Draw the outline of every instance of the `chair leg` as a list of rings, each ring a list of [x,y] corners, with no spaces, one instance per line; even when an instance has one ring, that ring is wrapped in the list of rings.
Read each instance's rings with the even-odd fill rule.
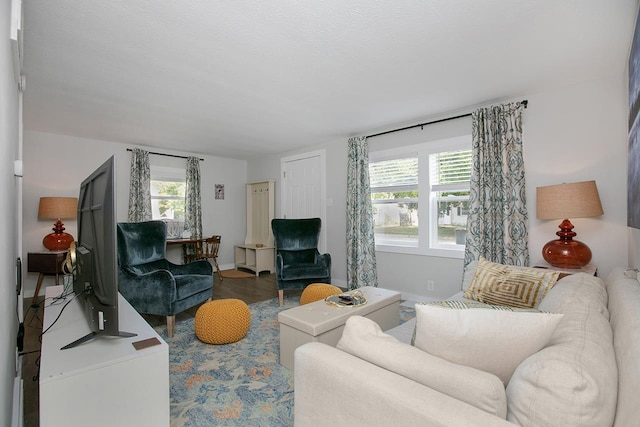
[[[214,261],[217,273],[219,277],[220,281],[223,281],[223,277],[219,266],[217,260],[217,258],[214,258]]]
[[[283,290],[279,290],[278,293],[279,302],[279,306],[283,306]]]
[[[174,334],[175,322],[175,315],[173,316],[167,316],[167,334],[168,338],[172,338]]]

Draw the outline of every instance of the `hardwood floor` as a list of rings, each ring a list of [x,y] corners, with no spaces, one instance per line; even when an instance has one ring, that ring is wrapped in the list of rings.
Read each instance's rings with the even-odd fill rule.
[[[42,330],[43,304],[41,303],[39,308],[31,308],[31,298],[24,298],[24,312],[25,336],[23,356],[24,427],[38,427],[39,423],[38,410],[38,369],[40,357],[40,334]],[[262,273],[259,277],[231,279],[226,277],[222,282],[215,274],[213,290],[213,299],[234,298],[239,299],[249,304],[277,297],[277,289],[275,281],[275,274]],[[154,327],[166,324],[166,318],[161,316],[142,315],[149,324]],[[175,316],[177,322],[194,317],[199,305]],[[288,295],[300,294],[301,290],[286,291]]]

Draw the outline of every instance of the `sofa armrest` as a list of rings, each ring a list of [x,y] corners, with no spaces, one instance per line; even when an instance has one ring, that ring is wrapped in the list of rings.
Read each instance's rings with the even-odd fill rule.
[[[184,264],[177,264],[167,261],[168,267],[170,271],[173,275],[213,275],[213,270],[212,266],[208,260],[197,260]]]
[[[640,287],[637,280],[626,276],[623,268],[618,267],[611,272],[606,281],[608,296],[608,308],[610,315],[610,322],[613,333],[613,341],[618,371],[618,384],[617,407],[615,419],[615,426],[635,425],[640,418],[640,405],[638,405],[638,384],[640,384],[640,309]]]
[[[401,376],[381,368],[335,348],[321,343],[313,342],[299,347],[295,352],[295,373],[294,377],[295,401],[294,423],[298,427],[314,426],[321,427],[388,425],[454,426],[514,426],[509,422]]]

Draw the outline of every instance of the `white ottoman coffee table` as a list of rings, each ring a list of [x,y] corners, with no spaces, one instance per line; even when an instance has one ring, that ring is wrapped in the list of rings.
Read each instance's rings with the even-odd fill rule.
[[[355,307],[338,307],[328,304],[322,300],[283,311],[278,314],[278,319],[280,326],[280,364],[293,371],[294,365],[294,352],[297,347],[309,342],[320,342],[330,345],[335,346],[341,337],[346,320],[350,317],[356,315],[366,317],[378,323],[384,331],[399,325],[399,308],[401,296],[399,292],[373,287],[363,287],[358,289],[363,292],[367,300],[366,304]]]

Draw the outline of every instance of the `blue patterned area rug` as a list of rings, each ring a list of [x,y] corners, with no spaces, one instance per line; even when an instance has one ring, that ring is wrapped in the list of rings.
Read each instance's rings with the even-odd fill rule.
[[[272,427],[293,425],[293,373],[279,364],[279,327],[276,313],[299,305],[299,297],[285,298],[283,307],[278,306],[277,298],[249,305],[252,317],[251,326],[246,337],[235,343],[224,345],[204,344],[197,339],[194,332],[194,319],[189,319],[176,323],[174,338],[165,340],[169,343],[171,427],[220,426],[267,426]],[[401,323],[415,316],[413,308],[401,306],[400,311]],[[165,334],[165,326],[155,328],[161,334]]]

